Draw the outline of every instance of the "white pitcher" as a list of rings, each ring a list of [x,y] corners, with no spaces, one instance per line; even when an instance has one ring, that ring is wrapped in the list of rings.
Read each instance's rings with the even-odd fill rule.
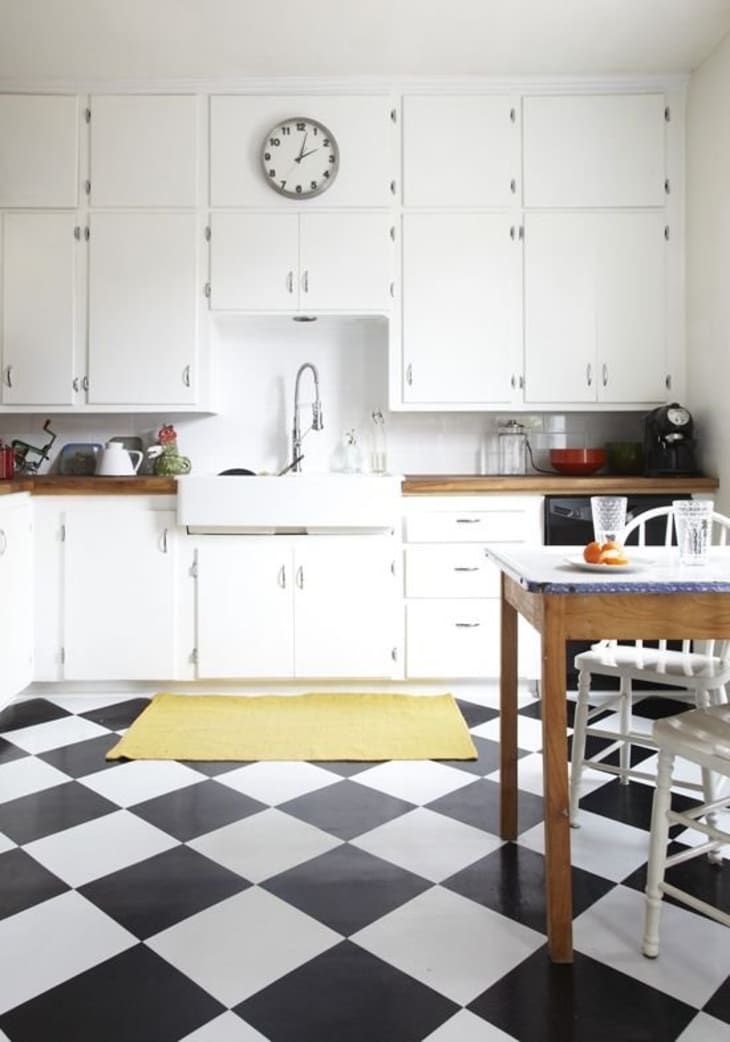
[[[131,476],[137,474],[143,458],[143,452],[136,450],[126,450],[121,443],[111,441],[106,443],[97,463],[96,474],[103,476]]]

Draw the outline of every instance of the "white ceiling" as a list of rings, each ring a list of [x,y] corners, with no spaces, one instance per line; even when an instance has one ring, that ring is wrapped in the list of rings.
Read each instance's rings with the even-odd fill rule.
[[[222,78],[286,76],[465,77],[635,76],[687,72],[699,65],[730,29],[730,0],[0,0],[0,80],[158,78]]]

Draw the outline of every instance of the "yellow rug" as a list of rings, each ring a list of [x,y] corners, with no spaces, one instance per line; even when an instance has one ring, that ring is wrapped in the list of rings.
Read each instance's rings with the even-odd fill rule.
[[[106,759],[145,759],[263,761],[477,759],[477,753],[460,710],[451,694],[428,696],[371,693],[311,694],[288,696],[230,696],[157,694],[117,744],[106,755]]]

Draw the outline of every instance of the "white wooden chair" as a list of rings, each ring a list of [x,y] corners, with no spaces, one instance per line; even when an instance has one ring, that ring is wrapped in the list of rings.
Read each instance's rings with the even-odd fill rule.
[[[634,730],[632,720],[633,707],[642,700],[660,693],[653,689],[635,690],[632,683],[639,680],[658,685],[670,685],[670,690],[661,690],[661,697],[678,699],[699,708],[727,701],[726,685],[730,679],[730,640],[703,642],[702,650],[692,650],[691,641],[684,641],[680,650],[667,649],[667,641],[658,641],[658,647],[648,646],[643,642],[619,643],[614,640],[603,640],[575,657],[575,665],[578,672],[578,693],[574,724],[570,794],[570,821],[576,827],[584,766],[615,775],[626,785],[632,778],[654,781],[654,775],[631,765],[631,745],[652,749],[657,748],[650,734]],[[674,540],[673,508],[664,506],[644,512],[627,523],[622,536],[624,543],[646,546],[646,522],[663,522],[664,545],[672,545]],[[730,517],[713,513],[712,545],[726,545],[730,540]],[[619,691],[591,691],[591,677],[597,674],[618,678]],[[586,758],[586,740],[588,736],[608,740],[609,745],[593,755]],[[618,712],[618,727],[611,729],[609,720],[597,724],[591,722],[608,710]],[[686,788],[699,789],[710,785],[710,775],[705,773],[702,786],[688,783]],[[619,765],[605,763],[606,758],[619,749]]]
[[[653,729],[654,740],[659,750],[657,781],[653,802],[646,895],[645,923],[642,950],[647,957],[657,957],[659,949],[659,925],[662,897],[664,893],[730,927],[730,914],[665,881],[666,870],[672,866],[707,853],[718,863],[718,871],[730,871],[730,865],[723,863],[720,848],[730,842],[730,833],[718,827],[716,814],[720,810],[730,810],[730,788],[721,799],[713,799],[683,812],[670,809],[673,766],[677,756],[697,764],[705,772],[730,778],[730,706],[723,705],[704,709],[696,709],[657,721]],[[705,842],[667,857],[669,826],[679,824],[702,833],[708,838]]]

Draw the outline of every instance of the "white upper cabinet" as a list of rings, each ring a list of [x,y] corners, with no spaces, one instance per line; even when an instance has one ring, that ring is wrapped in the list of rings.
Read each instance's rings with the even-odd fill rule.
[[[387,215],[378,213],[321,213],[301,215],[265,212],[261,213],[214,213],[211,222],[211,286],[210,305],[213,310],[230,310],[272,312],[297,310],[383,313],[389,309],[393,262],[392,225]]]
[[[161,208],[194,207],[197,202],[198,135],[197,100],[194,96],[98,95],[91,98],[90,147],[90,202],[93,207],[156,207]]]
[[[210,97],[210,202],[213,207],[247,207],[289,210],[300,205],[312,209],[339,207],[369,208],[390,206],[396,189],[397,129],[391,117],[392,100],[386,95],[340,96],[331,95],[283,96],[232,95]],[[262,162],[265,145],[280,124],[298,116],[317,120],[331,132],[339,151],[339,171],[326,191],[305,201],[285,199],[270,186]]]
[[[519,227],[505,214],[408,214],[403,219],[402,396],[403,404],[465,404],[510,403],[520,383],[522,371],[522,245]]]
[[[523,103],[524,171],[524,205],[530,208],[554,207],[565,208],[596,207],[660,207],[665,205],[665,98],[663,94],[607,95],[527,96]]]
[[[409,95],[403,101],[403,202],[410,207],[509,208],[519,199],[521,169],[519,111],[519,98],[505,95],[465,95],[461,96]]]
[[[2,267],[4,271],[2,309],[2,351],[3,373],[1,400],[4,405],[71,405],[74,400],[74,378],[78,388],[80,375],[75,369],[81,360],[77,359],[78,255],[81,247],[76,235],[76,219],[74,213],[5,213],[1,219]]]
[[[202,289],[197,270],[198,223],[195,213],[94,213],[91,218],[89,269],[89,404],[190,404],[196,401],[196,371],[198,304]]]
[[[590,402],[651,404],[665,400],[667,370],[666,345],[665,237],[663,213],[649,211],[613,213],[544,213],[527,215],[525,231],[525,402],[549,404]]]
[[[79,102],[77,97],[64,95],[0,94],[0,208],[59,208],[74,207],[78,204],[79,158]]]

